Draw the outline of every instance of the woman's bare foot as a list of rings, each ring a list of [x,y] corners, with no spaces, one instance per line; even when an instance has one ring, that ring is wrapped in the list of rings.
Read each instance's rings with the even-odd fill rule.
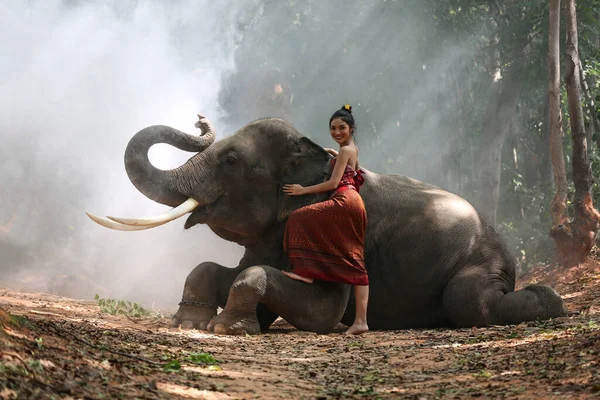
[[[284,275],[285,275],[292,279],[301,281],[309,284],[313,283],[313,279],[311,278],[309,278],[303,277],[292,272],[282,271]]]
[[[369,329],[366,323],[360,324],[356,323],[349,327],[349,328],[346,332],[346,334],[359,335],[364,333],[368,331]]]

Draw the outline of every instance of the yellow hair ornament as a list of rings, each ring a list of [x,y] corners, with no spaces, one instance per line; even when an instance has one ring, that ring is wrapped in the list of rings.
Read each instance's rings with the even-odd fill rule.
[[[345,104],[343,108],[348,111],[351,111],[352,109],[352,108],[349,104]]]

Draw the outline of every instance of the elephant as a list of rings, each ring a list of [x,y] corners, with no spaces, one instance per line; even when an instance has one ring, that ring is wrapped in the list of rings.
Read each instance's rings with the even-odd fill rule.
[[[221,334],[256,334],[267,329],[279,316],[298,329],[324,334],[332,331],[341,322],[349,326],[354,318],[354,301],[348,284],[320,281],[309,284],[288,278],[280,271],[288,269],[283,243],[286,220],[293,211],[303,206],[327,199],[330,193],[288,197],[281,189],[284,183],[297,183],[306,186],[326,181],[331,173],[331,155],[284,119],[266,118],[250,122],[228,137],[216,141],[214,125],[199,114],[200,135],[191,135],[161,124],[144,128],[132,137],[127,146],[124,159],[128,176],[137,189],[150,199],[174,208],[160,216],[148,218],[103,218],[87,213],[93,220],[111,229],[134,230],[154,228],[187,214],[185,229],[204,223],[219,237],[237,243],[246,249],[237,267],[227,267],[208,261],[197,265],[186,278],[181,302],[173,320],[173,326],[206,330]],[[376,330],[447,327],[451,328],[516,324],[526,321],[567,316],[567,309],[560,295],[550,286],[533,284],[515,292],[515,262],[499,235],[465,199],[435,186],[399,174],[381,175],[362,167],[365,180],[360,192],[366,207],[368,223],[365,239],[365,263],[370,283],[368,326]],[[182,166],[168,171],[155,168],[148,159],[148,150],[156,143],[167,143],[179,149],[196,153]]]

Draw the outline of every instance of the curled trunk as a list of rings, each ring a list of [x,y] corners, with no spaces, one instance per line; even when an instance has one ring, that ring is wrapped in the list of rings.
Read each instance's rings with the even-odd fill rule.
[[[178,177],[181,176],[180,171],[189,169],[188,165],[192,160],[180,167],[173,170],[162,170],[153,166],[148,157],[148,151],[154,144],[163,143],[171,145],[181,150],[192,152],[201,152],[211,145],[215,139],[215,134],[213,126],[207,119],[200,117],[200,121],[195,125],[202,130],[202,135],[196,136],[185,133],[167,126],[158,125],[145,128],[138,132],[130,141],[125,152],[125,167],[130,180],[139,191],[149,198],[159,203],[175,207],[187,200],[189,196],[182,193],[180,189],[181,185],[178,181]]]

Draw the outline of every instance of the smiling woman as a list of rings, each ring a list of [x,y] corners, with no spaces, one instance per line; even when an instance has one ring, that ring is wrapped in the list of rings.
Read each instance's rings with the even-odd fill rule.
[[[288,219],[284,239],[284,247],[293,271],[283,273],[288,277],[307,283],[312,283],[313,279],[350,284],[354,285],[356,311],[354,324],[346,332],[359,335],[368,331],[366,314],[369,294],[368,277],[364,262],[364,240],[367,224],[367,218],[365,206],[359,194],[360,186],[364,183],[363,172],[358,169],[358,149],[354,142],[355,123],[350,105],[346,104],[331,116],[329,123],[331,137],[341,147],[332,161],[333,171],[330,179],[325,182],[307,187],[295,184],[284,185],[284,191],[289,195],[302,195],[323,192],[334,192],[328,200],[303,207],[293,212]]]

